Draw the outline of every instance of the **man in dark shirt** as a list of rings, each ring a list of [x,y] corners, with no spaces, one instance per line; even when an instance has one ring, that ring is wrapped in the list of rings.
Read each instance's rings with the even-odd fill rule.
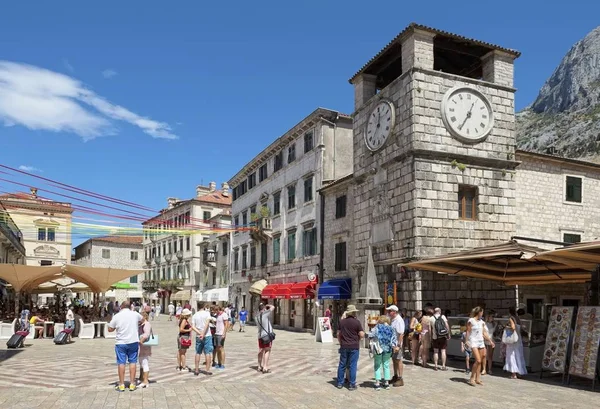
[[[363,328],[360,322],[355,316],[358,311],[354,305],[349,305],[345,313],[346,317],[340,321],[338,332],[338,339],[340,346],[339,352],[340,356],[337,378],[337,388],[340,389],[343,387],[346,369],[349,369],[350,375],[350,390],[356,390],[356,382],[357,366],[359,355],[360,341],[365,335]]]

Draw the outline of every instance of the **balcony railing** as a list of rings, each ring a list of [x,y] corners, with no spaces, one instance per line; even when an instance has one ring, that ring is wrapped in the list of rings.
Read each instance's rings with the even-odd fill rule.
[[[0,231],[16,249],[20,253],[25,257],[26,251],[22,243],[22,235],[20,231],[13,221],[9,214],[5,212],[0,210]]]
[[[164,258],[166,262],[171,262],[172,258],[172,254],[166,254],[165,253]]]
[[[250,231],[250,234],[253,239],[259,242],[265,242],[272,238],[272,219],[269,217],[260,217],[255,220],[253,224],[254,224]]]

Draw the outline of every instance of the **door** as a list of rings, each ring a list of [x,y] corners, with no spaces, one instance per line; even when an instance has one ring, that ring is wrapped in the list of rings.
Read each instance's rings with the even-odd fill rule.
[[[309,298],[308,298],[304,300],[304,307],[303,311],[304,319],[304,328],[306,329],[310,329],[310,330],[314,329],[314,317],[313,313],[314,305],[314,300]]]
[[[527,308],[527,313],[531,314],[534,320],[535,319],[542,319],[543,313],[544,304],[544,300],[543,298],[537,299],[539,298],[528,298],[526,302]]]
[[[274,320],[273,324],[276,325],[280,325],[281,319],[281,303],[279,299],[275,299],[273,303],[275,309],[274,313],[274,317],[273,320]]]
[[[291,327],[295,327],[295,302],[294,300],[290,300],[290,306],[289,325]]]

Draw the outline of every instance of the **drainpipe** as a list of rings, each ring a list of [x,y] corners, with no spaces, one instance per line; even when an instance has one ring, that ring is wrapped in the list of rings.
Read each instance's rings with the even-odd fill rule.
[[[325,226],[325,197],[322,191],[319,191],[320,203],[320,244],[319,267],[319,287],[323,284],[324,278],[324,244],[325,232],[324,234]],[[320,309],[322,312],[322,316],[324,316],[324,305],[322,305]]]

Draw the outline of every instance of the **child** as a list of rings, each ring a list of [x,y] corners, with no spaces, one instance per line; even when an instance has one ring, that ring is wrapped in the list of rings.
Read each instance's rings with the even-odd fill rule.
[[[462,333],[461,338],[461,352],[465,353],[466,365],[466,374],[470,374],[470,361],[472,354],[472,350],[470,346],[468,345],[466,337],[466,331]]]

